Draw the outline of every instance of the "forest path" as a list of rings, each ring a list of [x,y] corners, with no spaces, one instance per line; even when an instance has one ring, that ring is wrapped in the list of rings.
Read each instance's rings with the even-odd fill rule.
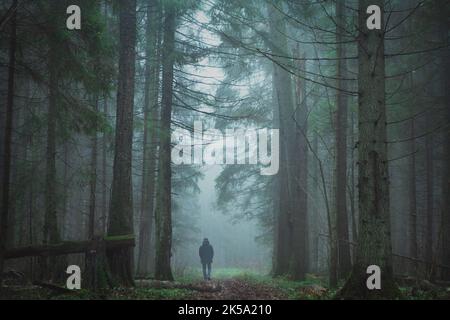
[[[212,280],[206,281],[202,279],[201,270],[192,270],[177,278],[177,281],[160,281],[147,279],[135,280],[137,290],[143,290],[142,298],[181,299],[208,300],[274,300],[297,299],[327,299],[333,295],[333,291],[323,286],[324,280],[320,276],[313,274],[308,274],[304,281],[296,281],[281,277],[274,278],[266,273],[255,272],[249,269],[229,268],[220,268],[215,270]]]
[[[207,281],[203,281],[196,284],[198,286],[203,287],[206,289],[211,289],[211,291],[196,291],[191,298],[193,299],[206,300],[266,300],[264,299],[273,300],[286,299],[286,295],[280,290],[274,287],[237,278],[233,278],[229,279],[224,279]]]

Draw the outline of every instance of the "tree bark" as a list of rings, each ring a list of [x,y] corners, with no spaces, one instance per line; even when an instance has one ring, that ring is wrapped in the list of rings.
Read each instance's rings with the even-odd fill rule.
[[[97,152],[98,148],[97,129],[97,122],[95,119],[94,126],[94,130],[92,140],[91,155],[90,186],[89,212],[88,219],[88,239],[94,241],[93,248],[86,253],[85,258],[85,272],[89,288],[95,291],[96,290],[107,287],[106,282],[109,282],[104,279],[109,279],[106,264],[105,251],[102,244],[95,235],[96,223],[97,187]],[[96,93],[94,99],[94,110],[97,117],[98,109],[98,93]]]
[[[426,220],[425,243],[425,261],[431,265],[433,258],[433,206],[434,196],[433,167],[433,138],[432,134],[428,134],[425,138],[425,151],[426,189],[427,190],[426,197]],[[430,112],[426,112],[426,120],[427,128],[431,128],[432,125],[431,120],[431,116]],[[427,268],[427,275],[431,276],[431,270]]]
[[[442,52],[441,59],[443,84],[442,88],[443,92],[442,103],[444,110],[444,116],[447,120],[447,124],[446,128],[443,132],[443,137],[444,141],[443,146],[443,165],[441,178],[442,190],[441,202],[442,226],[443,230],[442,245],[442,264],[446,265],[450,265],[450,126],[450,93],[448,89],[450,86],[450,53],[448,31],[449,31],[448,16],[449,5],[447,0],[441,0],[437,3],[438,13],[438,19],[440,27],[440,37],[443,45],[448,45]],[[450,280],[450,269],[443,270],[443,278],[446,280]]]
[[[171,122],[172,110],[173,88],[173,74],[175,47],[175,36],[176,14],[174,4],[167,4],[164,8],[165,12],[164,29],[163,52],[162,104],[160,126],[159,170],[158,173],[158,185],[155,214],[156,230],[156,251],[155,278],[159,280],[173,280],[170,261],[172,253],[172,226],[171,179],[172,175],[171,166]]]
[[[57,151],[56,149],[57,121],[59,97],[59,83],[61,70],[59,62],[58,51],[58,36],[60,32],[60,28],[59,9],[61,9],[61,3],[50,3],[49,6],[51,21],[51,32],[48,36],[49,48],[48,57],[49,91],[47,121],[46,152],[45,198],[45,207],[43,238],[43,243],[48,244],[59,243],[61,240],[60,232],[58,224],[57,199],[56,155]],[[55,281],[62,280],[63,271],[65,263],[63,259],[57,259],[53,258],[49,259],[43,258],[41,261],[41,275],[43,279],[51,279]]]
[[[416,195],[417,197],[416,178],[416,160],[415,151],[416,145],[414,137],[415,135],[415,121],[414,116],[410,121],[410,135],[412,138],[410,144],[411,144],[410,151],[412,153],[409,160],[409,202],[410,238],[410,256],[415,259],[419,258],[418,257],[417,230],[417,202]],[[413,272],[416,273],[417,271],[416,269],[414,265]]]
[[[307,211],[307,175],[308,161],[307,132],[307,119],[308,111],[306,89],[306,82],[299,76],[295,78],[296,88],[296,102],[293,114],[295,122],[291,120],[291,124],[296,128],[295,133],[294,140],[291,147],[293,155],[292,161],[294,173],[293,178],[293,193],[294,200],[293,223],[291,268],[290,273],[293,279],[298,280],[304,279],[307,270],[308,262],[307,238],[308,234]],[[297,72],[302,75],[306,75],[306,60],[300,60],[297,64]],[[299,45],[295,51],[294,56],[301,57]]]
[[[137,271],[137,275],[141,276],[146,276],[151,272],[152,264],[150,260],[153,219],[155,185],[156,143],[156,129],[158,110],[159,66],[158,42],[158,23],[159,7],[158,2],[154,0],[150,0],[148,4],[146,34],[147,38],[146,57],[145,75],[144,96],[144,128],[143,159],[141,201],[141,214],[139,236],[139,249]]]
[[[95,232],[95,225],[96,203],[97,179],[97,151],[98,147],[97,130],[97,125],[95,122],[94,127],[94,131],[92,139],[91,158],[90,186],[89,214],[88,229],[88,239],[93,239]],[[98,109],[98,95],[96,95],[94,103],[95,103],[95,112],[97,115]]]
[[[2,200],[0,220],[0,288],[2,285],[2,278],[4,263],[4,253],[6,249],[7,233],[8,235],[9,201],[10,184],[11,152],[12,130],[13,122],[14,92],[16,49],[17,12],[15,10],[12,16],[10,25],[11,29],[10,33],[9,52],[8,77],[8,88],[5,119],[6,118],[4,139],[3,170],[2,182],[3,186],[2,191]],[[17,1],[14,1],[13,6],[17,6]]]
[[[108,177],[107,166],[107,158],[108,154],[107,149],[107,134],[106,129],[102,135],[102,207],[101,226],[102,234],[105,235],[107,231],[107,223],[108,201],[108,186],[107,181]],[[108,109],[108,102],[107,97],[105,94],[104,98],[103,113],[106,120],[109,116]]]
[[[346,278],[351,270],[351,261],[349,239],[349,230],[347,208],[347,125],[348,117],[346,93],[340,90],[346,90],[346,60],[344,60],[345,54],[344,34],[346,26],[345,21],[345,0],[336,1],[336,25],[337,59],[339,59],[337,63],[337,89],[337,104],[336,139],[336,193],[335,191],[337,235],[338,265],[337,275],[339,279]]]
[[[320,192],[319,183],[320,178],[319,173],[319,168],[316,158],[313,162],[313,170],[312,174],[313,180],[313,194],[312,194],[315,204],[312,210],[311,224],[312,228],[312,252],[310,258],[313,268],[313,272],[319,272],[319,255],[320,219],[319,196]],[[314,154],[318,154],[318,134],[314,133],[312,145],[313,151]]]
[[[426,135],[425,142],[425,149],[426,157],[425,158],[426,168],[426,216],[425,259],[430,267],[433,259],[433,215],[434,209],[433,207],[434,195],[433,158],[433,137],[431,133]],[[431,114],[429,110],[425,115],[426,127],[428,128],[432,127],[432,123]],[[431,269],[427,267],[427,276],[431,276]]]
[[[107,151],[108,135],[106,130],[104,130],[102,136],[102,187],[102,206],[101,221],[102,235],[106,235],[107,231],[107,224],[108,202],[108,180],[107,163],[108,153]],[[103,97],[103,114],[107,122],[109,117],[108,102],[108,95],[105,93]],[[105,26],[108,31],[108,1],[104,1],[104,6]]]
[[[293,68],[292,62],[288,59],[280,57],[289,56],[286,36],[286,27],[281,13],[272,6],[268,5],[270,36],[268,40],[269,48],[277,59],[273,61],[274,103],[279,118],[280,148],[279,162],[280,166],[277,178],[278,188],[278,193],[276,202],[279,206],[276,213],[276,245],[274,261],[273,276],[279,276],[286,275],[298,279],[304,278],[307,263],[306,254],[307,233],[306,228],[306,213],[297,202],[302,195],[294,192],[299,187],[297,179],[300,173],[296,164],[300,161],[295,157],[298,153],[297,128],[294,114],[296,110],[293,95],[292,78],[286,68]],[[304,128],[299,124],[299,134],[305,136]]]
[[[349,198],[351,214],[352,226],[352,241],[356,244],[358,235],[357,224],[356,199],[356,194],[357,186],[356,188],[355,167],[355,113],[351,111],[351,128],[350,132],[351,138],[350,143],[351,147],[350,160],[350,183],[349,190],[350,196]],[[356,256],[355,255],[355,247],[353,247],[351,253],[352,251],[352,257]]]
[[[393,273],[390,224],[389,199],[389,181],[387,155],[386,111],[385,86],[384,28],[384,17],[382,17],[382,30],[368,30],[366,26],[366,9],[371,5],[378,5],[384,15],[384,0],[360,0],[359,5],[359,25],[358,50],[359,72],[358,76],[359,132],[358,150],[359,188],[359,223],[358,246],[356,252],[356,257],[350,277],[339,293],[337,297],[348,299],[382,299],[397,298],[400,294],[399,290],[394,281]],[[381,290],[369,290],[366,285],[368,276],[366,272],[369,265],[378,265],[381,271]]]
[[[117,97],[115,148],[113,171],[112,191],[110,203],[110,211],[107,236],[114,236],[124,234],[133,234],[133,211],[131,167],[132,163],[133,123],[134,88],[135,64],[136,24],[136,0],[119,1],[119,29],[120,35],[119,58],[119,73]],[[133,248],[123,248],[108,253],[107,258],[114,284],[124,286],[133,286]]]

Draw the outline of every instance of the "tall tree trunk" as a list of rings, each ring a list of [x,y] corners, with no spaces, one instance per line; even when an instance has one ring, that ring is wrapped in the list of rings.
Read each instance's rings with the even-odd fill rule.
[[[351,147],[350,160],[350,184],[349,188],[350,198],[349,196],[351,214],[352,224],[352,240],[355,244],[357,241],[357,234],[358,236],[357,224],[356,199],[356,186],[355,179],[356,181],[355,174],[355,116],[355,112],[351,112],[351,126],[350,131],[351,139],[350,143]],[[354,257],[356,248],[353,245],[352,252],[352,257]]]
[[[108,181],[107,162],[107,158],[108,154],[107,149],[107,133],[105,129],[102,135],[102,205],[101,222],[102,234],[106,234],[107,218],[108,204],[108,186],[107,179]],[[107,97],[108,96],[104,95],[104,99],[103,112],[105,119],[108,119],[108,102]]]
[[[441,59],[442,71],[442,91],[443,95],[442,100],[442,104],[444,111],[444,116],[447,124],[443,133],[443,166],[441,176],[442,191],[441,202],[442,226],[443,230],[442,235],[442,264],[446,265],[450,265],[450,126],[450,93],[448,89],[450,86],[450,44],[448,34],[449,30],[448,15],[450,4],[445,0],[441,0],[437,3],[440,34],[442,45],[446,45],[446,48],[442,49]],[[445,269],[443,272],[443,278],[450,281],[450,269]]]
[[[97,199],[96,195],[97,187],[97,151],[98,147],[97,132],[97,123],[95,120],[94,127],[94,131],[92,139],[90,171],[89,188],[90,195],[89,198],[88,230],[87,238],[94,241],[95,235],[95,223],[96,205]],[[97,253],[95,250],[91,250],[85,254],[85,272],[90,288],[95,290],[98,286],[96,267],[97,259]],[[94,110],[96,114],[98,111],[98,95],[96,94],[94,101]],[[104,258],[103,251],[98,253]]]
[[[279,264],[279,253],[278,251],[281,246],[280,242],[284,238],[280,235],[281,227],[281,222],[282,222],[280,213],[281,211],[281,199],[280,195],[281,175],[280,171],[277,175],[273,176],[272,195],[273,193],[272,210],[274,224],[273,233],[272,262],[272,267],[271,274],[274,276],[280,275],[279,272],[280,265]],[[275,81],[272,81],[272,90],[273,112],[273,129],[280,129],[280,125],[279,110],[277,102],[277,86],[275,85]],[[275,65],[273,62],[273,71],[272,76],[274,80],[275,77]],[[280,167],[282,167],[284,163],[280,162]]]
[[[366,9],[371,5],[376,5],[380,7],[382,14],[384,14],[384,0],[360,0],[359,5],[359,25],[358,50],[359,72],[358,77],[359,119],[359,139],[358,143],[359,167],[359,223],[358,246],[356,252],[356,257],[350,277],[338,295],[343,298],[363,299],[394,298],[398,297],[399,291],[394,281],[392,259],[389,202],[389,181],[387,155],[386,111],[385,86],[384,28],[384,16],[381,30],[367,30],[366,25]],[[372,265],[377,265],[381,271],[381,289],[369,290],[366,285],[367,277],[367,268]]]
[[[274,107],[278,109],[280,138],[280,151],[279,160],[280,166],[277,178],[279,197],[276,202],[279,206],[276,219],[276,232],[277,238],[275,242],[276,246],[273,276],[289,275],[298,278],[302,278],[305,271],[303,264],[307,262],[304,260],[300,261],[299,256],[292,256],[294,241],[293,234],[298,231],[298,226],[306,212],[294,212],[294,203],[297,196],[294,192],[295,177],[299,177],[295,170],[295,166],[292,161],[298,162],[298,159],[292,159],[295,149],[296,126],[293,117],[295,110],[291,75],[284,68],[292,68],[291,61],[285,58],[280,58],[288,55],[287,41],[285,36],[286,28],[283,18],[278,10],[269,4],[268,7],[270,34],[269,46],[274,56],[281,57],[273,62],[273,80],[275,88],[274,97]],[[304,237],[305,242],[295,239],[300,242],[294,244],[297,249],[306,245],[306,233],[297,236]],[[276,5],[281,5],[278,1]],[[294,269],[297,274],[293,274]]]
[[[56,138],[57,120],[59,97],[59,83],[60,75],[58,38],[61,26],[60,25],[59,11],[61,8],[61,3],[49,3],[50,12],[50,16],[52,20],[51,27],[51,33],[48,37],[49,46],[48,61],[49,83],[49,93],[47,123],[47,132],[46,141],[47,145],[46,154],[45,196],[45,208],[43,235],[43,240],[44,244],[60,243],[61,239],[58,223],[57,202],[57,197],[56,156]],[[63,257],[42,258],[41,270],[43,278],[48,278],[57,281],[62,280],[65,262]]]
[[[408,152],[410,153],[408,165],[408,177],[407,179],[409,188],[408,192],[409,206],[409,254],[412,259],[419,259],[418,252],[417,221],[417,192],[416,169],[417,156],[416,155],[416,148],[417,142],[415,137],[416,135],[416,121],[415,114],[417,111],[416,105],[414,104],[409,107],[411,119],[406,125],[409,125],[409,133],[410,139]],[[415,26],[413,17],[410,17],[404,27],[404,33],[413,33]],[[415,85],[415,80],[414,73],[410,72],[407,79],[407,84],[410,91],[414,89]],[[417,262],[413,260],[412,262],[410,271],[414,276],[418,276],[418,267]],[[410,7],[415,4],[415,0],[405,1],[405,6]]]
[[[69,150],[68,141],[65,141],[63,147],[63,162],[64,160],[63,168],[63,185],[64,193],[62,201],[62,209],[60,221],[59,226],[62,238],[65,238],[66,234],[66,221],[68,214],[68,202],[70,193],[70,189],[68,176],[69,172]]]
[[[176,16],[174,4],[166,4],[164,8],[165,14],[162,58],[163,56],[162,101],[160,128],[159,167],[158,176],[158,185],[155,214],[156,230],[156,251],[155,278],[161,280],[173,280],[170,262],[172,253],[172,227],[171,178],[172,174],[171,167],[171,124],[173,89],[173,73],[174,61]]]
[[[27,115],[24,111],[24,107],[25,103],[18,104],[14,102],[15,108],[12,121],[13,124],[11,146],[12,149],[10,162],[12,166],[9,168],[10,174],[10,179],[9,204],[8,231],[6,247],[13,247],[21,244],[20,240],[24,238],[24,234],[22,229],[25,219],[25,212],[21,194],[24,194],[24,190],[20,183],[23,179],[22,166],[20,163],[25,158],[26,154],[27,143],[26,134],[22,134],[18,133],[18,129],[27,127]],[[14,83],[16,88],[15,95],[18,96],[27,96],[29,93],[28,88],[30,83],[26,79],[20,78],[16,74]]]
[[[2,278],[4,263],[3,254],[5,251],[8,231],[9,201],[10,184],[11,152],[12,131],[13,121],[14,93],[15,70],[16,52],[16,46],[17,12],[15,10],[10,22],[11,33],[10,31],[9,54],[8,77],[8,88],[6,108],[6,118],[4,139],[3,170],[2,182],[3,186],[2,193],[2,200],[0,220],[0,287],[2,287]],[[14,5],[17,5],[17,1],[14,1]]]
[[[33,243],[34,232],[33,225],[33,217],[35,205],[35,198],[34,193],[35,183],[35,179],[31,178],[28,183],[25,190],[26,194],[25,201],[23,223],[24,225],[23,231],[24,235],[24,243],[21,245],[32,245]],[[33,135],[33,127],[28,125],[25,131],[26,142],[25,143],[25,152],[24,159],[30,165],[27,169],[27,175],[30,176],[35,172],[35,149]],[[33,280],[33,257],[28,257],[25,261],[26,274],[30,275],[30,279]],[[27,98],[31,96],[32,88],[32,81],[30,78],[27,82],[27,87],[25,97]],[[25,119],[25,123],[30,124],[33,118],[32,113],[27,113]]]
[[[115,148],[113,171],[112,191],[109,211],[108,236],[128,235],[133,233],[133,215],[132,182],[131,170],[132,164],[133,122],[134,88],[135,64],[136,24],[136,0],[119,1],[120,46],[119,51],[119,73],[117,97]],[[133,249],[129,247],[108,252],[107,258],[114,283],[125,286],[133,286]]]
[[[415,137],[415,121],[414,117],[410,121],[410,133],[411,139],[410,143],[411,145],[410,149],[411,155],[409,161],[409,177],[408,181],[409,185],[409,200],[410,240],[410,254],[411,258],[418,259],[417,229],[417,202],[416,195],[417,197],[416,178],[416,160],[415,151],[416,145],[414,135]],[[412,271],[415,275],[417,271],[415,264]]]
[[[109,193],[108,191],[108,187],[107,156],[108,158],[107,145],[108,137],[107,130],[104,130],[102,134],[102,205],[101,222],[101,226],[102,234],[106,235],[107,231],[107,223],[108,201],[108,197]],[[108,101],[108,96],[105,92],[103,98],[103,115],[107,122],[109,118]],[[108,21],[108,1],[106,0],[104,2],[104,8],[105,26],[108,31]]]
[[[291,268],[290,273],[293,279],[300,280],[304,279],[307,269],[308,263],[307,236],[308,238],[307,221],[307,172],[308,164],[307,127],[307,119],[308,111],[307,106],[306,81],[297,76],[295,80],[296,88],[296,103],[293,115],[296,121],[292,125],[296,127],[294,139],[291,146],[293,155],[292,160],[294,173],[293,186],[293,195],[295,203],[292,221],[293,227]],[[297,71],[302,75],[306,74],[306,60],[299,60],[296,67]],[[294,56],[301,58],[299,46],[295,49]]]
[[[319,194],[320,196],[319,179],[320,181],[318,161],[315,158],[312,162],[312,176],[313,180],[312,187],[312,197],[314,202],[314,206],[310,209],[311,215],[311,221],[310,225],[312,229],[312,238],[311,236],[312,243],[310,247],[312,252],[310,258],[311,263],[313,272],[319,272],[319,256],[320,222],[320,206],[319,208],[320,199]],[[318,134],[314,132],[312,144],[312,153],[316,155],[318,154]]]
[[[344,34],[346,26],[345,21],[345,0],[336,1],[336,25],[337,59],[339,59],[337,63],[337,89],[337,104],[336,139],[336,190],[335,194],[336,210],[337,238],[338,243],[337,247],[338,253],[338,277],[343,278],[347,277],[351,270],[351,263],[349,239],[349,230],[347,210],[347,123],[348,119],[347,110],[347,98],[346,93],[340,90],[346,90],[345,77],[346,79],[346,60],[344,60],[345,54]]]
[[[92,139],[91,158],[91,162],[90,166],[91,166],[90,179],[89,183],[90,185],[89,190],[90,188],[89,210],[88,233],[88,239],[93,239],[95,232],[95,223],[96,203],[97,181],[97,151],[98,147],[97,130],[97,126],[95,122],[94,127],[94,133]],[[98,111],[98,96],[96,95],[94,103],[95,105],[95,113],[99,112]]]
[[[141,198],[141,212],[139,236],[139,248],[137,268],[137,274],[141,276],[148,275],[151,271],[151,263],[150,259],[151,247],[151,233],[153,226],[153,215],[154,203],[156,151],[156,129],[158,98],[159,79],[158,32],[158,22],[159,8],[157,0],[149,0],[147,11],[147,19],[146,34],[147,38],[144,95],[144,130],[143,153],[142,183]]]
[[[425,243],[425,259],[427,263],[427,276],[431,276],[431,268],[433,257],[433,211],[434,213],[433,204],[434,198],[433,191],[434,187],[433,176],[433,137],[431,133],[428,133],[425,138],[425,146],[426,160],[425,158],[426,168],[426,220]],[[432,127],[432,117],[430,111],[428,111],[425,116],[426,126],[428,128]]]

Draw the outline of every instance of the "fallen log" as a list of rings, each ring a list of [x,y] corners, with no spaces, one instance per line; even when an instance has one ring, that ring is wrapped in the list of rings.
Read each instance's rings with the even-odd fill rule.
[[[11,259],[35,256],[54,256],[89,252],[91,253],[95,253],[99,240],[88,240],[86,241],[65,241],[57,244],[39,245],[21,247],[9,249],[4,253],[4,259]],[[134,235],[124,235],[122,236],[116,236],[106,237],[100,240],[105,242],[106,251],[113,250],[126,247],[135,246],[135,242]]]

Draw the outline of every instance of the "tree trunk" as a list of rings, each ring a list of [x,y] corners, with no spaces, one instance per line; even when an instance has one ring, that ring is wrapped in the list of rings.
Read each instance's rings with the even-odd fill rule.
[[[96,202],[97,176],[97,151],[98,147],[97,132],[97,127],[95,122],[94,127],[94,133],[92,138],[91,159],[90,185],[89,215],[88,230],[88,239],[93,239],[95,232],[95,224]],[[97,115],[98,109],[98,96],[96,95],[94,103],[95,103],[95,112]]]
[[[283,239],[280,234],[281,228],[281,215],[280,217],[281,207],[280,187],[281,181],[281,174],[280,172],[273,177],[272,193],[273,197],[272,206],[272,211],[274,224],[273,233],[272,261],[272,267],[271,274],[274,276],[280,275],[278,270],[279,266],[279,253],[278,251],[281,246],[279,242]],[[277,86],[275,85],[275,81],[272,81],[272,100],[274,105],[273,108],[273,129],[279,129],[280,127],[279,110],[277,102]],[[272,77],[275,78],[275,65],[273,62],[273,73]]]
[[[296,92],[295,96],[297,100],[294,111],[295,123],[290,124],[295,127],[295,136],[291,146],[293,155],[292,161],[294,173],[293,186],[294,208],[292,222],[293,220],[292,249],[291,268],[290,273],[293,279],[298,280],[304,279],[307,270],[308,262],[307,238],[308,234],[307,225],[307,171],[308,165],[307,126],[307,119],[308,111],[307,106],[306,83],[302,78],[296,76],[295,80],[296,86]],[[306,60],[300,60],[297,64],[297,72],[302,75],[306,75]],[[295,50],[294,56],[301,58],[299,46]]]
[[[156,251],[155,278],[159,280],[173,280],[170,261],[172,253],[172,227],[171,178],[172,174],[171,169],[171,124],[173,89],[173,71],[174,61],[176,16],[175,11],[174,4],[167,4],[164,8],[165,12],[163,50],[162,104],[160,126],[160,138],[158,184],[155,213],[156,231]]]
[[[313,162],[312,160],[313,166],[313,195],[314,202],[315,204],[312,210],[312,223],[310,224],[312,227],[312,252],[310,260],[312,260],[313,271],[317,273],[320,269],[319,262],[319,256],[320,222],[320,209],[319,204],[320,202],[319,197],[320,193],[319,182],[320,178],[319,173],[319,167],[316,159],[315,158]],[[318,135],[315,131],[313,138],[312,146],[313,150],[312,152],[317,155],[318,153]]]
[[[107,134],[106,129],[102,135],[102,207],[101,226],[102,234],[104,235],[106,234],[108,205],[108,185],[107,181],[108,177],[107,166],[107,158],[108,154],[107,149]],[[104,100],[103,112],[105,119],[108,119],[108,102],[106,94]]]
[[[63,182],[62,180],[63,185],[64,193],[62,201],[62,209],[60,221],[59,226],[61,233],[62,238],[65,238],[66,233],[66,229],[65,225],[69,207],[68,206],[68,202],[70,194],[70,189],[68,176],[69,170],[69,150],[68,141],[65,141],[63,147],[63,162],[64,160],[63,169]]]
[[[426,274],[431,277],[431,269],[433,257],[433,211],[434,213],[433,204],[434,198],[433,191],[434,187],[433,176],[433,137],[431,133],[428,133],[425,138],[425,149],[426,157],[425,161],[426,165],[426,209],[425,211],[426,215],[425,248],[425,260],[428,265]],[[429,110],[426,114],[426,128],[431,128],[433,124],[432,123],[431,114]]]
[[[450,265],[450,126],[450,93],[448,89],[450,86],[450,53],[448,32],[449,28],[448,19],[448,1],[444,0],[440,0],[436,6],[439,10],[438,15],[441,33],[441,37],[442,45],[447,45],[446,49],[442,49],[441,61],[442,67],[442,80],[443,84],[442,88],[443,94],[442,104],[444,109],[444,116],[447,120],[447,126],[444,127],[443,136],[443,165],[441,179],[442,188],[441,207],[443,235],[442,240],[442,264],[446,265]],[[450,269],[445,269],[443,273],[443,278],[450,281]],[[447,10],[443,10],[443,8],[447,8]]]
[[[14,11],[10,24],[11,29],[10,34],[9,53],[8,76],[8,89],[6,107],[6,118],[4,139],[3,170],[2,182],[3,186],[2,191],[2,200],[0,220],[0,287],[2,287],[2,278],[4,263],[3,255],[6,249],[6,244],[8,231],[9,201],[10,182],[11,154],[12,127],[13,123],[14,91],[15,71],[16,49],[16,28],[17,30],[16,19],[17,13]],[[14,1],[13,5],[17,5],[17,1]]]
[[[102,136],[102,187],[102,202],[101,225],[102,235],[106,235],[107,231],[107,223],[108,201],[108,196],[109,194],[108,189],[108,184],[107,159],[108,155],[107,148],[108,135],[106,130],[104,130]],[[108,95],[105,93],[103,97],[103,114],[107,122],[109,117],[108,104]],[[108,31],[108,1],[104,1],[104,6],[105,26]]]
[[[98,147],[97,132],[97,124],[95,121],[94,126],[94,131],[92,139],[91,157],[90,188],[89,210],[88,221],[88,239],[94,241],[93,249],[86,252],[85,259],[85,272],[89,288],[95,291],[107,287],[106,283],[106,279],[109,279],[106,264],[105,251],[102,243],[95,235],[96,200],[97,180],[97,151]],[[94,100],[94,110],[97,116],[98,110],[98,94],[96,94]]]
[[[356,194],[357,186],[356,188],[355,167],[355,113],[351,111],[351,130],[350,132],[351,136],[351,140],[350,145],[351,143],[350,164],[351,162],[350,169],[350,188],[349,186],[350,198],[349,196],[352,224],[352,241],[356,244],[358,235],[357,224],[356,199]],[[356,248],[353,245],[352,252],[352,257],[354,257]]]
[[[136,0],[119,1],[120,44],[119,49],[119,73],[117,97],[115,148],[113,171],[112,191],[110,203],[110,211],[107,236],[115,236],[125,234],[133,234],[133,211],[131,167],[132,163],[133,123],[134,88],[135,64],[136,24]],[[133,248],[122,248],[108,253],[107,258],[114,284],[124,286],[133,286]]]
[[[356,252],[356,257],[350,277],[337,296],[348,299],[386,299],[398,297],[400,293],[393,276],[389,203],[389,181],[387,155],[386,111],[385,84],[384,30],[367,30],[366,25],[366,10],[369,5],[378,5],[384,15],[384,0],[360,0],[359,5],[359,25],[358,50],[359,72],[358,76],[359,120],[358,162],[359,174],[358,178],[359,186],[359,223],[358,246]],[[366,272],[369,265],[377,265],[381,271],[381,289],[369,290],[366,285],[368,276]],[[384,26],[384,17],[382,17],[382,26]]]
[[[154,203],[156,151],[156,127],[158,104],[159,72],[158,39],[158,21],[159,7],[157,1],[150,0],[148,4],[147,15],[147,23],[146,34],[147,38],[146,57],[145,75],[144,96],[144,131],[143,154],[142,184],[141,201],[141,214],[139,236],[139,249],[137,271],[138,276],[144,276],[149,274],[152,268],[150,259],[151,247],[151,233],[153,226],[153,215]]]
[[[347,210],[347,116],[347,98],[346,93],[340,90],[346,90],[346,60],[342,59],[345,57],[344,31],[346,27],[345,20],[345,0],[336,1],[336,31],[337,53],[338,62],[337,63],[337,89],[337,104],[336,139],[336,190],[335,194],[336,210],[338,264],[338,271],[337,269],[338,278],[346,278],[351,270],[351,263],[349,239],[349,230]]]
[[[409,202],[410,234],[410,254],[411,258],[418,259],[417,229],[417,202],[416,195],[417,197],[416,184],[416,172],[415,139],[414,140],[415,132],[415,121],[414,115],[410,122],[410,129],[411,143],[410,152],[412,153],[409,160]],[[417,271],[415,264],[412,270],[415,275]]]
[[[278,201],[279,206],[277,214],[276,232],[277,236],[273,274],[275,276],[289,275],[299,279],[303,278],[305,270],[304,264],[306,260],[300,258],[306,243],[306,233],[296,234],[303,239],[294,239],[294,233],[298,233],[298,227],[307,212],[294,212],[294,203],[298,194],[294,194],[294,186],[297,175],[295,163],[299,160],[292,157],[295,153],[296,143],[295,139],[296,135],[294,118],[295,106],[293,98],[293,92],[291,75],[284,69],[293,67],[290,60],[281,57],[289,55],[285,36],[286,28],[282,15],[272,6],[268,6],[270,34],[269,46],[273,55],[279,57],[273,62],[274,101],[274,107],[278,109],[280,138],[280,151],[279,160],[280,166],[278,174]],[[300,251],[297,255],[293,255],[293,244]]]
[[[58,223],[57,204],[57,199],[56,156],[56,136],[57,118],[59,98],[59,87],[60,71],[58,52],[59,49],[57,35],[60,31],[61,26],[59,24],[62,20],[57,18],[61,7],[61,3],[50,3],[50,16],[52,20],[51,26],[52,34],[48,35],[49,46],[48,61],[49,83],[49,95],[47,121],[47,133],[46,140],[47,144],[46,157],[45,196],[45,212],[44,221],[43,240],[44,244],[60,243],[61,239]],[[64,259],[52,258],[48,259],[44,258],[41,260],[42,276],[43,279],[51,279],[55,281],[62,281],[63,272],[65,265]]]

